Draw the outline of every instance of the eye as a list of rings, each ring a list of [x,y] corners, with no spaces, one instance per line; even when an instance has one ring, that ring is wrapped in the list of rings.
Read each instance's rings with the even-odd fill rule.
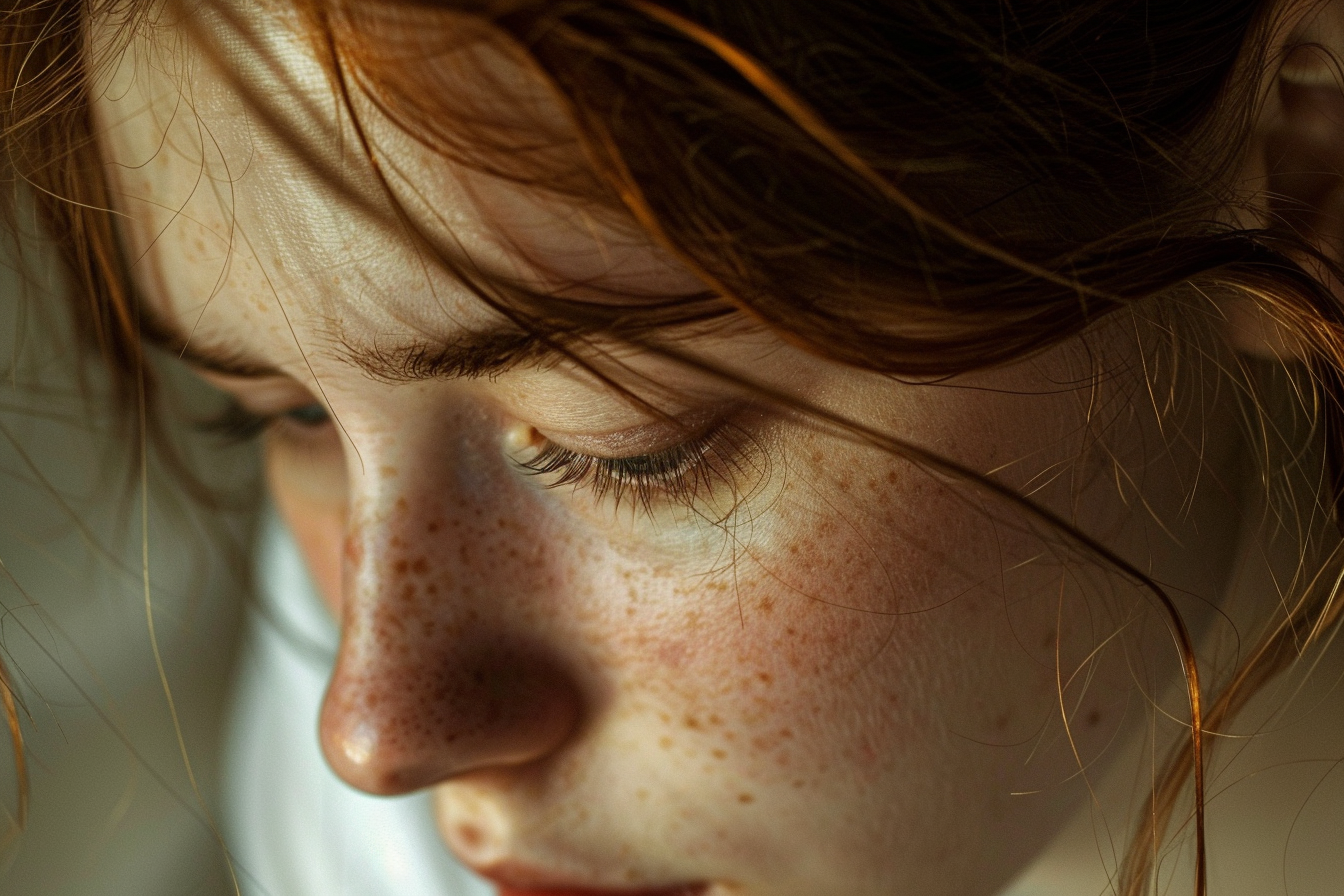
[[[522,471],[543,479],[546,488],[569,486],[589,492],[595,499],[619,506],[627,502],[645,512],[652,512],[658,504],[669,503],[698,508],[711,493],[726,491],[740,498],[749,479],[759,478],[766,466],[763,445],[739,424],[724,424],[653,452],[615,456],[604,456],[574,451],[541,436],[532,457],[517,462]]]
[[[315,402],[289,410],[277,415],[273,419],[283,420],[298,426],[307,427],[318,427],[330,422],[330,416],[325,407],[319,403]]]
[[[227,441],[234,443],[249,441],[269,432],[277,432],[283,436],[286,430],[291,430],[293,435],[303,436],[328,425],[331,421],[330,415],[324,406],[316,401],[272,414],[260,414],[247,410],[237,399],[230,399],[229,403],[221,412],[198,423],[198,427],[204,431],[219,435]]]

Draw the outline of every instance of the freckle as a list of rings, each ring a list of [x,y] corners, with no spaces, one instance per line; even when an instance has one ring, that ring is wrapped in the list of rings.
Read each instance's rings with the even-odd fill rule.
[[[426,531],[431,534],[437,533],[441,527],[441,522],[436,520],[434,521],[430,521],[426,526]]]
[[[701,728],[700,720],[693,716],[687,716],[684,720],[684,724],[687,729],[697,730]]]
[[[418,574],[424,574],[428,568],[426,559],[423,557],[419,557],[411,564],[411,571]]]
[[[712,750],[711,754],[714,758],[722,760],[722,759],[726,758],[727,754],[725,750],[716,748],[717,749]]]
[[[402,599],[409,602],[409,601],[413,600],[417,592],[417,588],[415,584],[411,583],[407,583],[402,590]]]
[[[399,575],[404,575],[410,566],[406,560],[402,559],[393,564],[393,571]]]
[[[1100,722],[1102,717],[1100,711],[1096,710],[1092,710],[1087,717],[1087,724],[1090,726],[1095,726]]]
[[[709,724],[716,726],[722,724],[722,719],[716,714],[712,714],[709,718]]]
[[[646,788],[639,788],[636,792],[636,796],[638,800],[645,801],[648,799],[649,794]]]
[[[672,738],[668,736],[664,736],[659,739],[659,746],[664,749],[670,749],[673,744]]]
[[[401,511],[405,511],[408,507],[408,503],[404,497],[399,497],[394,505],[395,509]]]
[[[769,684],[773,682],[773,677],[769,673],[763,672],[759,672],[757,677],[762,683]]]
[[[805,782],[801,779],[797,779],[792,782],[792,786],[796,789],[800,789],[805,786]]]
[[[994,724],[995,729],[1001,731],[1007,728],[1009,721],[1009,715],[1006,713],[1000,715],[995,719]]]
[[[738,802],[742,804],[748,804],[753,803],[755,799],[753,795],[749,793],[742,793],[738,795]]]
[[[438,592],[438,586],[434,583],[429,583],[426,588],[426,593],[430,595],[436,595]]]
[[[387,466],[385,465],[380,467],[379,471],[381,476],[385,478],[390,478],[396,476],[397,472],[396,468],[392,466]]]

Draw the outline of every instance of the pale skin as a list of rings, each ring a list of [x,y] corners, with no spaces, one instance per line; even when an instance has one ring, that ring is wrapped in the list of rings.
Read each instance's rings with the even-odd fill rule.
[[[481,377],[370,375],[368,353],[453,346],[501,324],[468,290],[418,255],[401,232],[352,212],[280,134],[263,125],[197,48],[142,35],[94,102],[127,254],[149,307],[209,379],[272,424],[265,441],[269,486],[344,634],[319,732],[330,765],[353,786],[389,795],[431,787],[444,842],[468,865],[526,890],[702,886],[712,895],[992,894],[1021,869],[1088,796],[1078,766],[1101,769],[1118,733],[1144,727],[1139,688],[1161,691],[1175,679],[1175,654],[1149,595],[1009,504],[753,398],[751,391],[639,351],[590,358],[682,425],[667,422],[558,358],[529,358]],[[776,391],[935,452],[1022,490],[1190,602],[1218,603],[1238,538],[1240,453],[1229,407],[1158,420],[1142,372],[1152,336],[1140,313],[1021,364],[937,384],[901,384],[804,353],[776,334],[745,324],[683,337],[687,351]],[[451,166],[370,113],[369,132],[404,176],[403,197],[422,227],[451,231],[487,267],[541,279],[535,264],[630,291],[679,291],[694,281],[647,240],[595,225],[579,210]],[[245,4],[268,44],[227,53],[245,83],[265,85],[256,57],[276,62],[289,76],[279,107],[303,133],[330,127],[338,113],[319,68],[283,22]],[[661,480],[642,503],[523,468],[550,446],[601,459],[660,459],[709,471],[689,507]],[[351,182],[369,182],[356,151],[346,149]],[[1097,383],[1089,357],[1118,372]]]

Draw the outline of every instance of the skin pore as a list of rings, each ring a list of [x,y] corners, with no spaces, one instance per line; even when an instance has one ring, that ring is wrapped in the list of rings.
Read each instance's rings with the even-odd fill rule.
[[[707,886],[713,895],[992,894],[1028,862],[1088,794],[1080,768],[1103,769],[1117,738],[1145,728],[1156,697],[1178,673],[1168,634],[1148,595],[1012,507],[663,357],[598,343],[584,358],[648,403],[644,407],[571,362],[525,350],[481,300],[427,260],[401,229],[363,212],[323,181],[291,137],[350,134],[327,80],[291,21],[257,3],[234,6],[260,41],[225,41],[223,21],[203,10],[197,32],[142,32],[93,95],[127,258],[152,314],[187,358],[250,413],[270,420],[265,449],[271,490],[344,634],[320,733],[331,766],[352,785],[380,794],[432,788],[444,841],[465,863],[521,891]],[[1195,610],[1220,596],[1237,538],[1239,459],[1231,413],[1196,378],[1164,383],[1148,363],[1160,353],[1159,327],[1139,308],[1028,361],[939,383],[902,383],[808,355],[778,335],[738,320],[679,337],[682,348],[709,364],[999,478],[1101,540]],[[689,277],[647,242],[544,195],[454,167],[354,100],[414,222],[487,268],[543,283],[558,273],[631,294],[688,291]],[[512,345],[517,362],[462,376],[463,347]],[[250,111],[239,84],[269,97],[293,131],[282,134]],[[356,192],[373,182],[356,145],[335,149]],[[1150,377],[1181,397],[1159,415],[1149,395]]]

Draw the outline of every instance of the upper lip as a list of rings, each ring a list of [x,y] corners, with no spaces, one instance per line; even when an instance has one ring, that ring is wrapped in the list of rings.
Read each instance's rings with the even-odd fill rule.
[[[708,886],[705,882],[697,882],[665,885],[625,887],[594,884],[590,881],[580,881],[572,877],[553,874],[515,863],[505,862],[474,870],[480,875],[496,883],[505,893],[524,894],[539,896],[703,896]]]

